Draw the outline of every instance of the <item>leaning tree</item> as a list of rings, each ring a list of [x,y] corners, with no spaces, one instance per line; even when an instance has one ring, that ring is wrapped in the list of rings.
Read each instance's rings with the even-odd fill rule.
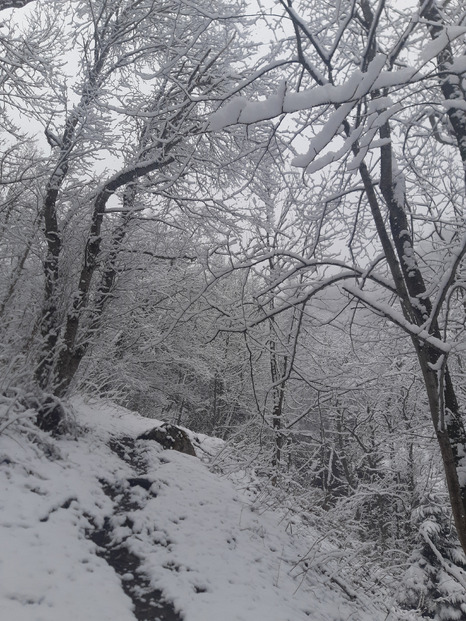
[[[9,55],[1,73],[5,104],[2,117],[3,137],[9,148],[3,160],[1,220],[5,234],[2,249],[5,268],[0,311],[12,318],[2,324],[3,340],[33,369],[29,383],[36,392],[62,398],[68,391],[85,355],[104,331],[105,313],[110,306],[118,305],[120,276],[152,268],[175,261],[194,261],[212,231],[209,225],[219,212],[227,181],[219,178],[217,162],[220,142],[205,132],[207,114],[231,89],[241,62],[236,39],[240,4],[203,2],[136,0],[101,1],[73,0],[61,6],[52,3],[25,7],[10,15]],[[0,8],[20,7],[27,2],[11,2]],[[173,240],[171,248],[164,242]]]

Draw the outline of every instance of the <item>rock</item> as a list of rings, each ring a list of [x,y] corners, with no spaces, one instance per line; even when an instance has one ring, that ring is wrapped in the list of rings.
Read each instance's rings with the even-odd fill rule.
[[[135,477],[133,478],[128,478],[127,481],[129,483],[130,487],[135,487],[139,486],[148,491],[151,489],[153,482],[143,477]]]
[[[138,436],[138,440],[152,440],[157,442],[162,445],[165,449],[175,450],[189,455],[196,456],[194,448],[186,432],[178,427],[168,423],[164,423],[160,426],[149,430]]]
[[[36,424],[41,430],[55,434],[62,432],[65,426],[65,422],[66,418],[65,411],[61,403],[52,396],[48,396],[38,404],[36,408],[37,413],[36,420]]]

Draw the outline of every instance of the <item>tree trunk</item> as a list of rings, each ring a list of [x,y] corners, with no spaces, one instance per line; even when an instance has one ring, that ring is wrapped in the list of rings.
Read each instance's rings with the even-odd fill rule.
[[[441,340],[441,335],[438,323],[438,311],[434,311],[415,253],[411,228],[406,212],[406,198],[402,186],[403,180],[396,168],[396,158],[392,148],[390,125],[388,121],[381,126],[380,137],[385,143],[381,148],[381,168],[380,187],[389,217],[390,240],[380,211],[374,185],[364,164],[360,164],[360,171],[374,220],[395,285],[404,315],[413,324],[419,326],[428,325],[429,334]],[[466,434],[446,359],[442,360],[442,352],[412,336],[413,343],[422,372],[432,420],[440,449],[453,516],[461,545],[466,554],[466,480],[462,481],[459,475],[461,456],[466,454]],[[466,164],[466,113],[460,113],[455,109],[450,116],[463,163]],[[426,4],[422,0],[423,15],[431,22],[429,27],[432,38],[436,37],[443,28],[442,16],[434,0]],[[464,95],[454,82],[445,77],[441,83],[442,93],[446,99],[464,99]],[[448,45],[438,57],[439,70],[444,71],[453,58],[451,49]],[[368,0],[361,0],[365,19],[371,29],[374,22],[374,16]],[[380,96],[380,92],[372,92],[373,100]]]

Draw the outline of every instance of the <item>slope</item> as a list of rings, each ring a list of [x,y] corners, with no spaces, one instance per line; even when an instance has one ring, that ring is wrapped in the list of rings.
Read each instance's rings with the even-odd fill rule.
[[[137,619],[168,621],[338,621],[353,619],[360,621],[379,621],[399,618],[371,595],[334,577],[330,559],[334,551],[328,547],[329,566],[305,567],[300,561],[321,535],[302,524],[297,533],[291,531],[288,518],[280,511],[261,510],[248,495],[237,490],[229,479],[211,472],[202,459],[164,449],[155,442],[135,438],[158,423],[113,405],[77,399],[73,406],[81,430],[73,437],[53,439],[24,422],[10,425],[0,438],[0,610],[7,621],[130,621]],[[218,448],[218,440],[202,437],[199,444],[199,456],[205,456]]]

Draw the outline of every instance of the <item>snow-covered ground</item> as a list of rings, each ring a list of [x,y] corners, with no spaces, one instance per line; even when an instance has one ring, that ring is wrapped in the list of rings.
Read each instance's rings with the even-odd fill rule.
[[[158,423],[115,406],[81,399],[74,402],[75,415],[85,430],[74,437],[55,439],[37,430],[19,433],[12,424],[0,437],[0,618],[9,621],[132,621],[136,619],[183,619],[187,621],[380,621],[399,619],[396,613],[353,584],[335,575],[330,563],[309,564],[306,570],[300,561],[323,536],[302,524],[292,530],[284,512],[258,509],[257,503],[237,489],[229,478],[210,472],[204,456],[219,449],[220,441],[202,437],[199,458],[164,449],[152,440],[131,441]],[[138,558],[139,567],[118,573],[99,550],[96,532],[107,538],[107,547],[117,550],[124,546],[133,560]],[[134,606],[134,593],[144,600],[144,592],[152,589],[172,604],[142,615]],[[122,589],[125,581],[134,585],[132,598]]]

